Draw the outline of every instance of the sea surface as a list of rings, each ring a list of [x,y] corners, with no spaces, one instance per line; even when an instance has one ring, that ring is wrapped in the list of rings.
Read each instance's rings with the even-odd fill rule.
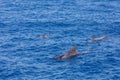
[[[120,80],[120,0],[0,0],[0,80]],[[57,60],[52,59],[57,56],[61,55],[67,52],[72,46],[78,46],[78,52],[90,51],[88,54],[80,55],[71,59]],[[107,38],[101,41],[95,42],[87,42],[93,36],[99,37],[102,36],[107,36]],[[45,39],[40,37],[45,33]]]

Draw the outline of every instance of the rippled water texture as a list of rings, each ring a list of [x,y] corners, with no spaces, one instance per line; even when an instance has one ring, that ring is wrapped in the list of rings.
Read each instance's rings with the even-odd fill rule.
[[[120,80],[120,0],[0,0],[0,80]],[[74,45],[78,45],[78,51],[81,52],[92,50],[90,53],[76,57],[71,59],[67,59],[59,61],[54,60],[53,58],[66,52]],[[87,40],[91,38],[94,35],[98,37],[101,36],[107,36],[107,39],[97,42],[88,43]],[[40,34],[46,34],[45,39],[41,39]]]

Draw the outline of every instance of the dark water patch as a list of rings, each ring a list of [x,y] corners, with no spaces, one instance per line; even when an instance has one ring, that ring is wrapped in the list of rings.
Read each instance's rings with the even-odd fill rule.
[[[111,26],[108,30],[107,28],[107,32],[116,34],[120,34],[119,30],[120,24],[120,22],[114,22],[110,24],[107,26]]]
[[[83,11],[85,11],[86,12],[87,11],[88,13],[93,14],[96,13],[96,12],[100,14],[100,13],[112,13],[114,9],[108,9],[108,8],[105,9],[103,6],[102,7],[98,7],[98,8],[83,9]],[[102,8],[103,7],[103,8]]]
[[[12,48],[16,46],[15,44],[3,44],[5,45],[1,45],[0,47],[3,48],[7,49],[8,48]]]
[[[114,8],[114,6],[110,5],[103,4],[99,4],[99,6],[107,9],[112,8]]]
[[[16,38],[12,38],[11,41],[14,42],[25,42],[23,41],[29,42],[35,40],[31,38],[19,37],[14,37]]]
[[[0,23],[0,28],[3,28],[7,26],[5,23]]]
[[[112,23],[116,28],[117,26],[120,27],[120,22],[114,22]]]
[[[91,62],[93,63],[89,62],[85,63],[82,65],[81,65],[79,70],[81,71],[79,72],[86,72],[87,75],[93,75],[100,74],[103,70],[103,64],[101,62],[97,61],[98,62]]]
[[[99,26],[102,25],[100,26],[104,25],[104,23],[100,23],[95,21],[88,20],[84,20],[84,21],[83,25],[86,26],[92,26],[90,27],[94,26]],[[97,28],[98,27],[96,27],[96,28]]]
[[[51,27],[52,28],[57,26],[57,29],[59,27],[60,28],[64,26],[66,27],[70,27],[76,25],[71,23],[66,23],[52,22],[27,22],[25,23],[21,23],[17,24],[20,26],[31,27],[35,26],[33,27],[44,27],[48,28],[50,25]]]
[[[113,66],[120,66],[119,63],[120,65],[120,61],[114,58],[107,58],[105,61],[105,63],[110,65]]]
[[[62,23],[56,22],[27,22],[25,23],[19,23],[19,26],[31,27],[35,26],[33,27],[47,27],[51,26],[51,28],[53,27],[57,27],[55,26],[60,27],[67,27],[74,26],[74,24],[68,23],[64,23],[60,22]]]
[[[40,72],[38,67],[32,66],[28,66],[24,67],[26,66],[22,66],[20,67],[19,67],[23,74],[32,75],[37,76],[41,75],[38,73]]]
[[[106,54],[105,56],[109,58],[112,57],[120,57],[119,50],[114,50],[116,51],[112,52],[111,51]]]
[[[17,76],[21,77],[22,73],[18,70],[12,70],[14,71],[8,70],[7,73],[2,73],[4,74],[0,75],[2,80],[3,78],[4,80],[10,78],[16,77]],[[3,77],[3,75],[4,75],[4,76]]]
[[[110,78],[114,80],[119,80],[120,78],[120,76],[118,75],[114,75]]]
[[[67,1],[63,1],[62,5],[67,6],[76,6],[77,5],[76,1],[72,1],[66,0]]]

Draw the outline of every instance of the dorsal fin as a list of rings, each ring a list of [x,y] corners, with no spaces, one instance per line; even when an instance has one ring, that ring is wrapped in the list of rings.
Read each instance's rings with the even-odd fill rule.
[[[79,55],[79,54],[80,53],[76,52],[77,48],[77,46],[73,46],[68,52],[68,53],[62,55],[55,58],[53,59],[58,60],[69,58]]]
[[[77,47],[78,46],[73,46],[68,52],[68,54],[72,54],[76,53]]]

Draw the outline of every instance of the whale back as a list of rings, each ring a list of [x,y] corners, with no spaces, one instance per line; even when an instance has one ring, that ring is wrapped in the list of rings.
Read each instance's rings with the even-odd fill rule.
[[[68,52],[69,56],[71,54],[76,54],[77,46],[73,46]]]
[[[75,51],[77,50],[77,46],[73,46],[68,52],[68,53],[62,55],[55,58],[53,59],[58,60],[59,60],[72,57],[77,56],[79,54]]]
[[[98,41],[102,40],[108,37],[105,36],[103,36],[96,38],[97,37],[92,38],[93,40]]]
[[[57,60],[61,60],[64,55],[60,55],[62,56],[59,56],[53,59]]]

